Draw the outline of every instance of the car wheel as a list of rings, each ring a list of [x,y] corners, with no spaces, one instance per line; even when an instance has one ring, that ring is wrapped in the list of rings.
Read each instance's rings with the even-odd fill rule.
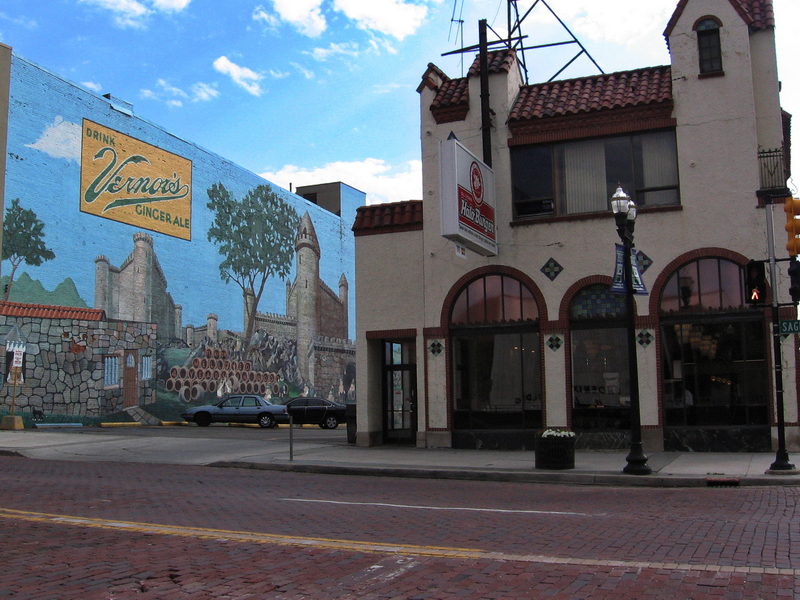
[[[320,423],[321,427],[328,429],[335,429],[338,425],[338,420],[336,416],[332,415],[326,416],[321,424]]]
[[[274,417],[267,413],[265,413],[258,416],[258,423],[260,427],[265,428],[273,428],[276,424]]]
[[[205,427],[210,425],[211,421],[211,416],[207,413],[199,413],[194,417],[195,422],[198,426]]]

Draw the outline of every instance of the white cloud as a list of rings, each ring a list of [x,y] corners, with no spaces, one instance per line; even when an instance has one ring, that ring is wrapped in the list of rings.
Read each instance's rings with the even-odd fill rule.
[[[163,102],[168,106],[173,107],[179,107],[183,106],[183,100],[189,100],[192,102],[202,102],[212,100],[219,96],[219,92],[216,88],[216,84],[210,84],[203,82],[198,82],[191,85],[189,92],[173,85],[163,78],[159,78],[156,82],[157,91],[148,88],[140,90],[140,97],[144,99],[153,100]]]
[[[289,23],[302,34],[308,37],[316,37],[326,30],[327,26],[327,22],[322,14],[321,8],[322,0],[272,0],[274,10],[282,20]]]
[[[23,16],[17,17],[11,16],[1,11],[0,12],[0,20],[5,20],[10,22],[15,25],[20,26],[27,29],[36,29],[38,26],[37,20]]]
[[[278,71],[271,69],[268,72],[269,76],[273,78],[274,79],[284,79],[290,76],[289,72],[282,71]]]
[[[340,181],[367,193],[367,204],[375,204],[416,199],[421,199],[421,161],[413,160],[393,166],[380,159],[368,158],[362,161],[347,162],[343,161],[329,163],[319,167],[304,169],[294,165],[286,165],[277,171],[260,173],[262,177],[287,189],[291,185],[294,190],[299,186],[331,181]]]
[[[350,19],[356,22],[357,27],[364,30],[376,31],[400,40],[415,33],[424,22],[428,10],[426,6],[398,0],[334,0],[334,9],[341,12]]]
[[[80,146],[81,126],[76,123],[65,121],[60,115],[55,117],[53,123],[46,127],[38,139],[33,143],[25,146],[44,152],[50,156],[80,163]]]
[[[168,12],[179,12],[185,9],[190,4],[191,0],[151,0],[153,7],[157,10]]]
[[[99,93],[102,89],[102,85],[98,83],[90,81],[84,81],[86,82],[81,82],[81,85],[97,93]]]
[[[213,63],[215,70],[230,77],[236,85],[241,87],[254,96],[259,96],[263,93],[259,83],[263,76],[248,68],[237,65],[224,56],[220,56]]]
[[[196,102],[209,101],[218,97],[220,93],[216,88],[216,84],[209,84],[202,82],[197,82],[191,86],[192,96],[192,102]]]
[[[157,84],[163,91],[165,93],[170,96],[185,98],[189,96],[185,91],[170,84],[164,79],[157,79]]]
[[[314,78],[314,72],[304,67],[298,63],[294,62],[290,62],[290,65],[303,75],[305,78],[309,80]]]
[[[334,56],[346,56],[357,57],[359,53],[358,45],[352,42],[347,42],[343,43],[332,43],[326,48],[314,48],[313,50],[304,52],[304,54],[308,54],[318,61],[325,61]]]
[[[261,5],[259,5],[254,8],[252,15],[253,21],[261,22],[271,28],[275,28],[279,25],[280,21],[277,16],[266,11],[266,9]]]
[[[77,0],[81,3],[107,10],[113,13],[113,20],[116,25],[122,28],[144,28],[148,17],[157,12],[180,12],[188,6],[191,0],[148,0],[144,1],[132,0]]]

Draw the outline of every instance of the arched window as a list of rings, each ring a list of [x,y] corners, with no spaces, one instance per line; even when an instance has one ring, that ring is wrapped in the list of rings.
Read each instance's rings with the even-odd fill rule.
[[[528,288],[518,280],[506,275],[488,275],[474,280],[463,289],[453,304],[451,315],[451,325],[457,326],[466,325],[478,325],[505,324],[536,320],[538,316],[538,310],[532,294]]]
[[[596,284],[581,289],[573,298],[570,304],[570,338],[572,377],[572,427],[579,431],[610,431],[628,429],[630,425],[630,398],[627,359],[627,339],[625,295],[610,292],[608,285]]]
[[[507,275],[491,274],[474,279],[463,287],[452,304],[450,316],[451,380],[454,431],[484,429],[535,429],[542,425],[541,353],[538,326],[538,308],[530,289],[518,279]],[[454,439],[455,447],[470,445]]]
[[[720,33],[721,23],[716,19],[711,17],[707,17],[700,20],[696,23],[694,28],[697,33],[698,48],[699,70],[701,74],[711,74],[722,73],[723,69],[722,64],[722,57],[720,39]]]
[[[731,261],[720,258],[702,258],[685,264],[675,270],[662,291],[659,308],[661,324],[661,364],[665,434],[665,448],[673,450],[681,449],[681,439],[686,439],[685,434],[670,434],[670,428],[701,427],[705,429],[739,427],[735,435],[744,440],[745,429],[759,428],[761,449],[769,449],[768,411],[769,371],[767,360],[768,344],[762,312],[744,304],[743,267]],[[751,440],[749,447],[757,447]]]

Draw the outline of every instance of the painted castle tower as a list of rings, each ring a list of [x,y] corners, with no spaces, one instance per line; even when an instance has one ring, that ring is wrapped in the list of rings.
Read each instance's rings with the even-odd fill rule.
[[[268,331],[272,336],[296,339],[298,368],[303,379],[320,393],[327,393],[331,387],[337,390],[347,363],[354,360],[355,346],[347,339],[348,325],[348,304],[349,284],[343,273],[338,282],[338,294],[320,279],[319,264],[321,253],[317,235],[311,218],[306,211],[301,219],[295,239],[295,280],[286,284],[286,315],[256,313],[256,329]],[[252,302],[252,296],[248,295],[245,302]]]
[[[128,321],[156,323],[158,327],[158,337],[162,340],[181,337],[181,307],[175,304],[171,296],[167,291],[167,282],[153,248],[153,238],[149,234],[138,232],[133,236],[134,249],[120,267],[112,266],[106,256],[100,255],[95,260],[95,308],[104,310],[108,318]]]

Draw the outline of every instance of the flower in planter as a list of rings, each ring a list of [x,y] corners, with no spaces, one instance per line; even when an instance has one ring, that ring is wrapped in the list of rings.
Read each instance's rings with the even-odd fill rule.
[[[548,428],[542,432],[541,437],[544,438],[574,438],[576,434],[574,431],[563,429]]]

